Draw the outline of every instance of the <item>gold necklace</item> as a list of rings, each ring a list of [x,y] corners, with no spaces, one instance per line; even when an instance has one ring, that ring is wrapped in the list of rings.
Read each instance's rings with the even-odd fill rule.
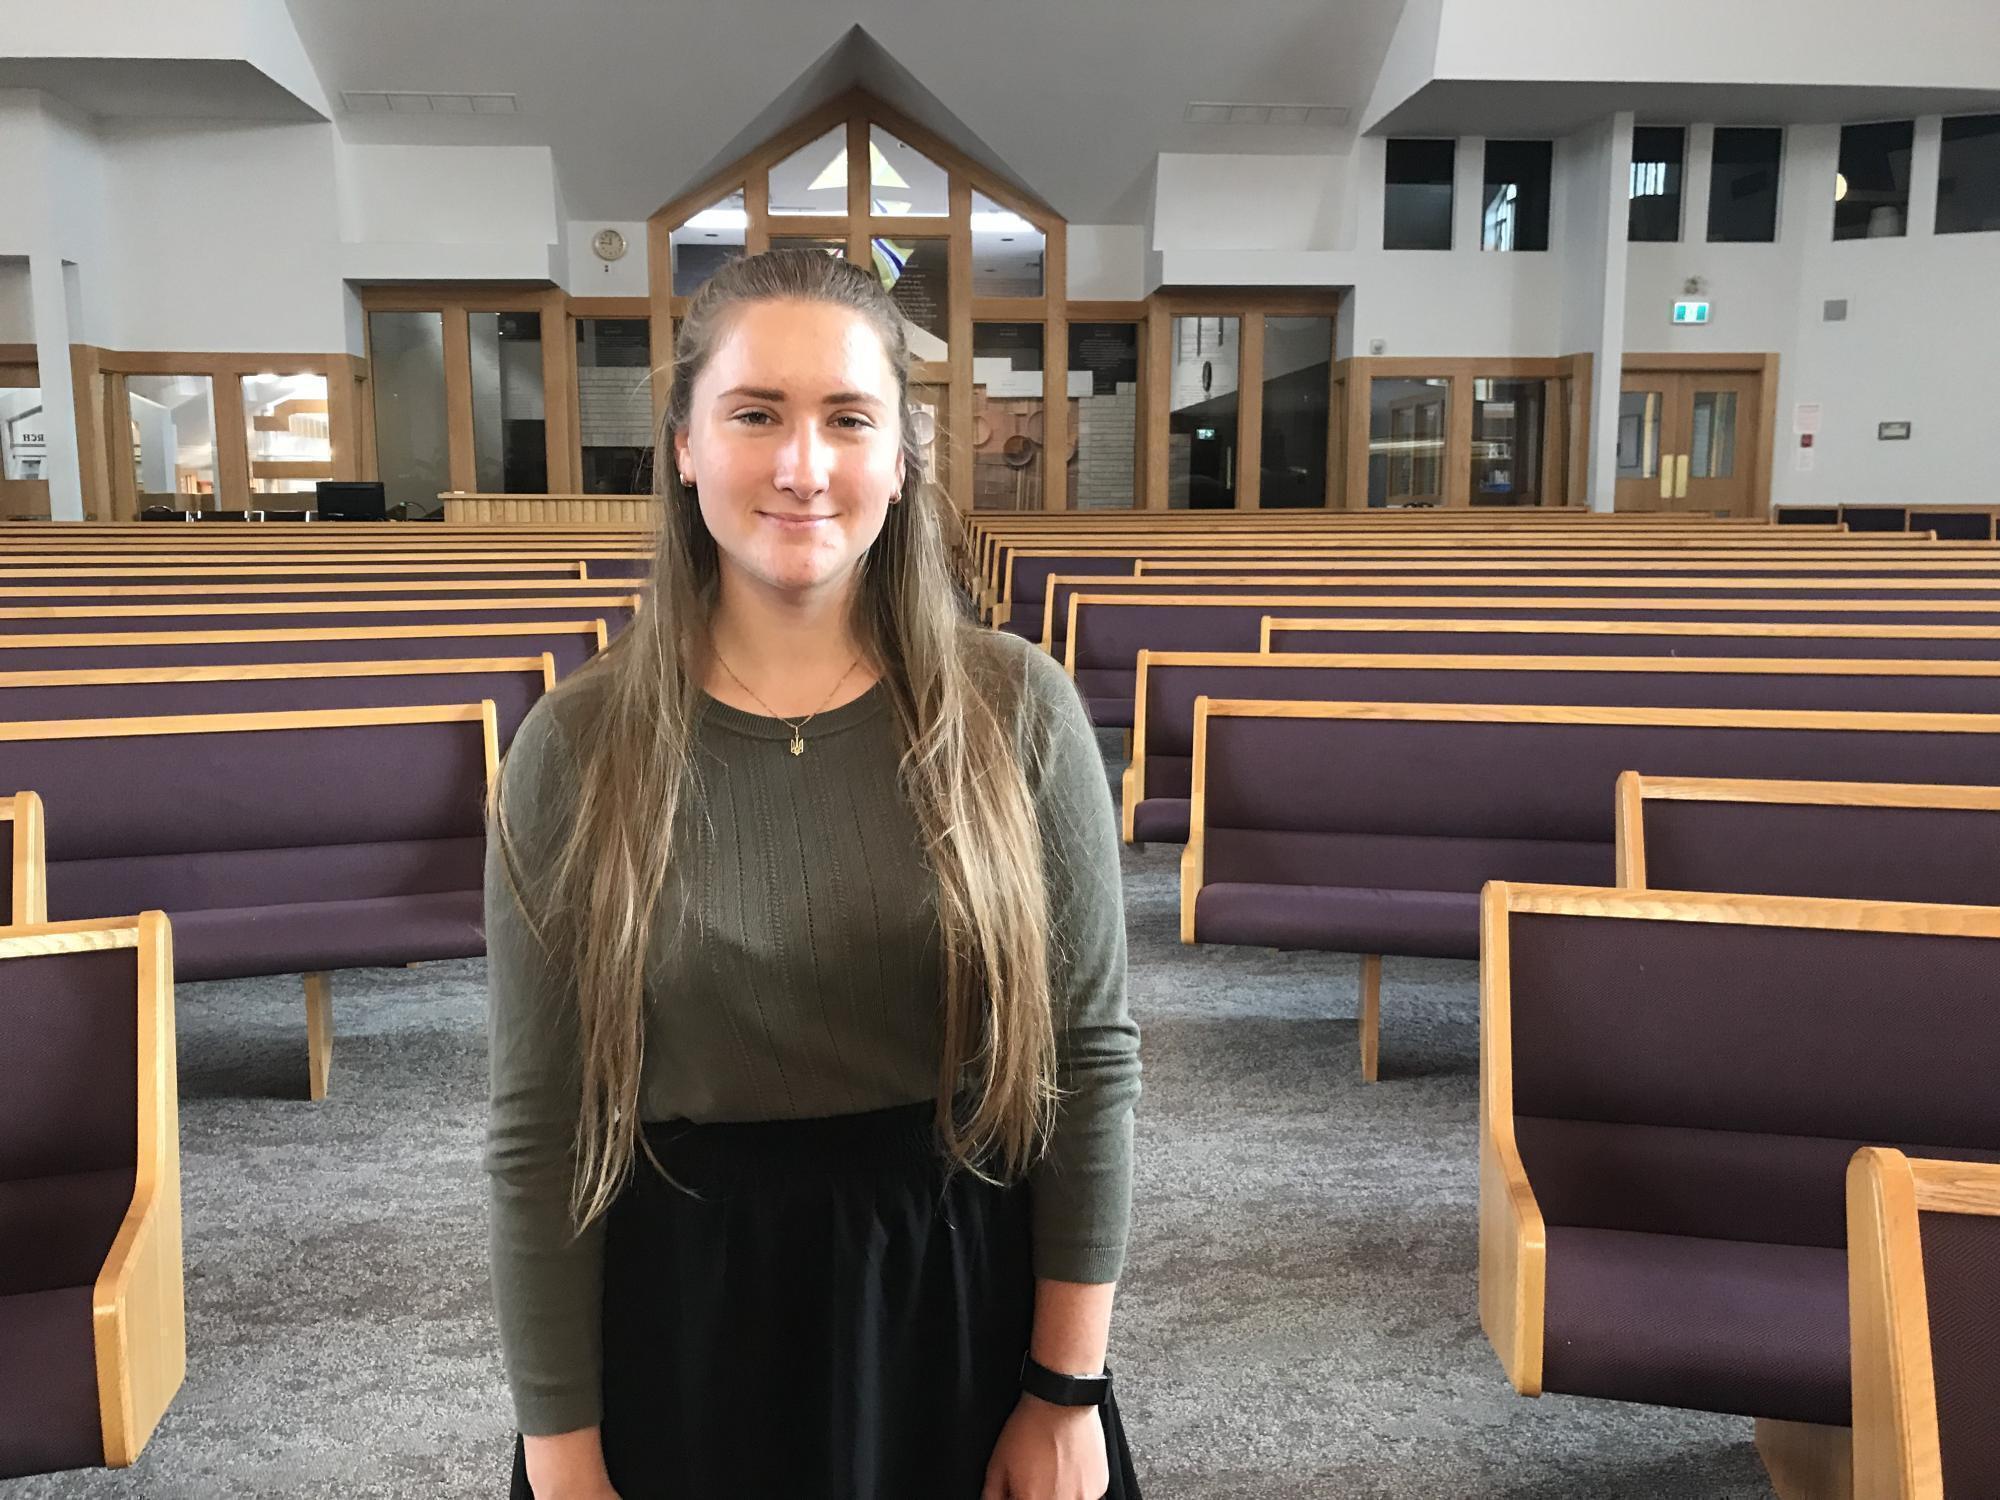
[[[714,657],[726,674],[770,716],[784,723],[794,731],[789,746],[790,755],[800,757],[804,752],[803,728],[827,706],[860,661],[859,653],[836,682],[820,706],[802,720],[794,722],[772,710],[728,665],[717,650]]]

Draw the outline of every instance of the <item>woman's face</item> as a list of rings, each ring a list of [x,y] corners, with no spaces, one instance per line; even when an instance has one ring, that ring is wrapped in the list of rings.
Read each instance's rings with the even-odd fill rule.
[[[904,471],[896,379],[880,337],[859,313],[825,303],[790,300],[749,303],[732,313],[722,339],[694,385],[687,428],[674,437],[681,478],[695,486],[701,514],[722,555],[722,564],[771,589],[795,594],[843,585],[882,529],[890,500],[902,490]]]

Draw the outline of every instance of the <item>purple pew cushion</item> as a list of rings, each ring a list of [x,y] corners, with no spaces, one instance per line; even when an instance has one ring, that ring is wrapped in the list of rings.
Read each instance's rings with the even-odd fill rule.
[[[0,1179],[0,1278],[0,1298],[92,1284],[99,1274],[135,1193],[135,1168],[129,1166],[70,1170],[55,1175]],[[58,1129],[75,1117],[61,1112],[50,1115],[48,1123]]]
[[[1925,1212],[1921,1217],[1921,1240],[1937,1400],[1944,1490],[1947,1497],[2000,1495],[2000,1430],[1994,1419],[2000,1411],[2000,1218],[1966,1214]]]
[[[293,973],[347,967],[387,966],[419,961],[482,956],[485,952],[481,891],[475,889],[362,900],[312,902],[238,909],[172,912],[177,978],[195,980]]]
[[[0,1478],[102,1465],[103,1455],[95,1363],[90,1286],[0,1297]]]
[[[1478,954],[1479,899],[1476,894],[1422,890],[1394,890],[1262,884],[1208,884],[1198,893],[1195,916],[1195,940],[1288,949],[1387,952],[1400,955],[1472,958]]]
[[[1155,842],[1184,843],[1188,840],[1192,801],[1185,797],[1150,797],[1141,801],[1134,810],[1134,841],[1141,843]]]
[[[1131,729],[1134,724],[1134,701],[1128,697],[1123,699],[1086,698],[1085,703],[1093,726],[1102,729]]]
[[[1550,1392],[1830,1425],[1850,1422],[1847,1270],[1844,1250],[1552,1226],[1548,1233],[1544,1388]]]

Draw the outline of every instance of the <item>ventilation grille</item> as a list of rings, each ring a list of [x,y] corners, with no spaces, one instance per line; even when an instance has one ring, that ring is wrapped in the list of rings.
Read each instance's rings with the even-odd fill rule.
[[[1346,108],[1298,103],[1216,102],[1192,102],[1185,108],[1184,119],[1193,123],[1245,124],[1320,127],[1337,127],[1347,124],[1350,112]]]
[[[1841,322],[1847,320],[1849,309],[1848,299],[1827,299],[1823,304],[1823,320],[1827,322]]]
[[[438,93],[399,91],[361,91],[347,90],[341,96],[348,112],[354,114],[504,114],[517,112],[517,97],[513,94],[494,94]]]

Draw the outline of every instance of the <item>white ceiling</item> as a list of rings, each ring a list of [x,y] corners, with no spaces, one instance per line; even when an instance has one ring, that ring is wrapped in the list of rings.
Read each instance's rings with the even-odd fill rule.
[[[322,120],[322,115],[248,60],[228,58],[183,58],[37,57],[0,59],[0,87],[32,88],[57,96],[88,115],[115,118],[190,118],[301,121]]]
[[[619,0],[285,0],[324,88],[336,101],[344,90],[515,94],[515,115],[340,115],[344,135],[362,143],[543,144],[552,149],[569,216],[582,220],[639,220],[788,119],[857,81],[1013,179],[1073,223],[1142,222],[1152,164],[1159,152],[1323,152],[1336,135],[1330,127],[1191,124],[1182,117],[1190,101],[1325,104],[1362,112],[1404,0],[1010,0],[1002,5],[920,0],[856,0],[841,8],[810,0],[741,0],[714,6]]]

